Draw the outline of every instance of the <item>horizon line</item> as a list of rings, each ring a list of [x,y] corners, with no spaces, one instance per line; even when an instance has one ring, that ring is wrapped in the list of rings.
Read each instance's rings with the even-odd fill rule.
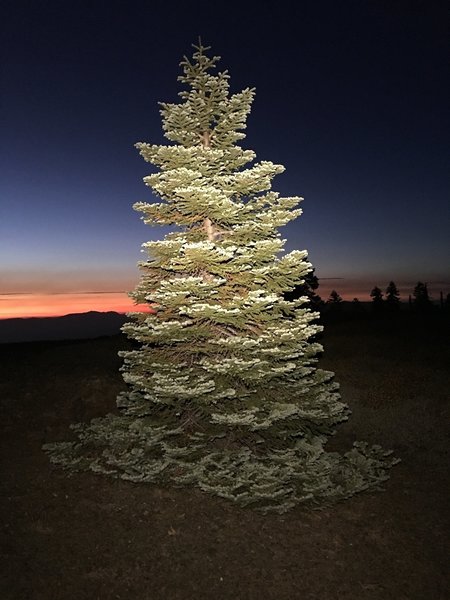
[[[97,294],[127,294],[129,291],[124,291],[81,291],[73,292],[69,291],[61,292],[12,292],[0,293],[0,297],[3,296],[26,295],[31,295],[35,296],[48,295],[48,296],[55,295],[74,295]]]

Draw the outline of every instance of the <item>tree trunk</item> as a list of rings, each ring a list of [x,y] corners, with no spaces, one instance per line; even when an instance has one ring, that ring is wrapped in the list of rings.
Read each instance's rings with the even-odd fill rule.
[[[214,241],[215,236],[214,233],[214,228],[212,223],[210,219],[206,218],[203,225],[209,241]],[[209,131],[204,131],[201,135],[201,141],[203,148],[211,148],[211,135]]]

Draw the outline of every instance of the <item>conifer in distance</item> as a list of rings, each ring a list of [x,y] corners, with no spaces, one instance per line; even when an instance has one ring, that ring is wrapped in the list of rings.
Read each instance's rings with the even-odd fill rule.
[[[340,398],[332,373],[317,368],[317,356],[323,348],[310,340],[321,330],[305,296],[289,301],[283,297],[311,271],[306,251],[295,251],[282,255],[284,242],[277,229],[300,215],[299,197],[282,197],[271,189],[272,179],[285,168],[269,161],[254,162],[255,152],[239,147],[255,92],[252,88],[230,95],[228,72],[213,73],[219,57],[208,57],[206,48],[198,44],[191,60],[184,57],[180,81],[188,87],[177,104],[161,104],[164,131],[171,145],[136,144],[143,158],[159,170],[143,180],[161,200],[155,203],[140,202],[134,205],[148,225],[174,225],[177,229],[162,240],[143,244],[149,258],[141,262],[142,277],[132,296],[138,304],[149,303],[156,309],[154,314],[135,312],[123,329],[140,347],[123,353],[123,375],[129,389],[118,398],[119,413],[74,426],[78,441],[46,445],[52,460],[70,469],[86,469],[135,482],[196,486],[240,504],[266,511],[284,512],[301,502],[323,503],[335,501],[380,484],[395,459],[380,448],[357,442],[344,456],[323,448],[338,424],[348,418],[349,410]]]
[[[370,295],[371,299],[372,297],[372,309],[375,313],[379,313],[384,309],[383,293],[381,289],[377,286],[376,286],[371,290]]]
[[[429,295],[427,283],[424,283],[419,281],[416,285],[413,292],[414,300],[414,306],[416,310],[423,311],[428,311],[432,307],[432,303]]]
[[[386,289],[386,294],[385,299],[386,305],[389,311],[396,312],[400,309],[400,297],[398,289],[396,285],[393,281],[390,281]]]
[[[327,301],[328,304],[333,305],[340,305],[342,302],[342,298],[338,293],[336,290],[332,290],[329,297]]]

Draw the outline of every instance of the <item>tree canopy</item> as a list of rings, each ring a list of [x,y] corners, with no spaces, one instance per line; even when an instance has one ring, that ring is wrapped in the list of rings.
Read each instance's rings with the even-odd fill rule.
[[[253,88],[230,94],[228,71],[214,73],[219,57],[207,55],[208,49],[198,44],[191,59],[183,58],[180,82],[188,88],[180,92],[180,103],[161,103],[162,126],[169,145],[136,144],[141,156],[158,170],[143,179],[158,201],[136,203],[134,207],[147,225],[174,225],[174,231],[161,240],[143,243],[147,258],[140,262],[141,280],[131,295],[138,305],[151,303],[154,313],[136,311],[123,329],[140,347],[120,353],[124,359],[123,376],[129,388],[118,397],[119,413],[76,426],[79,442],[48,445],[53,461],[74,468],[85,468],[136,482],[156,482],[195,486],[246,506],[283,512],[303,501],[326,502],[349,496],[383,481],[393,460],[386,451],[360,443],[343,455],[323,450],[337,424],[348,418],[349,410],[340,398],[333,374],[317,367],[317,356],[323,348],[311,339],[321,329],[305,295],[290,301],[284,297],[312,271],[305,250],[282,253],[285,241],[277,230],[301,214],[300,197],[283,197],[271,189],[274,177],[284,171],[284,166],[264,160],[255,163],[256,153],[240,147],[254,95]]]

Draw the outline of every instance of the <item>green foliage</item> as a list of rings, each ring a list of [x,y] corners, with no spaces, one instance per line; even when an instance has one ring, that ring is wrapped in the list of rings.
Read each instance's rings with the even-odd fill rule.
[[[287,300],[294,300],[304,296],[308,298],[310,307],[315,310],[319,310],[322,306],[323,302],[320,296],[315,292],[319,287],[319,281],[313,269],[305,275],[303,284],[295,286],[293,290],[285,293],[283,297]]]
[[[285,168],[268,161],[254,162],[255,153],[239,146],[254,95],[252,88],[230,95],[228,72],[213,74],[218,57],[208,58],[205,47],[197,46],[192,59],[182,60],[183,73],[178,79],[189,88],[180,93],[181,103],[160,105],[165,135],[173,145],[136,144],[143,158],[159,170],[143,179],[157,197],[157,202],[140,202],[134,205],[147,225],[173,225],[177,229],[162,240],[142,244],[148,258],[140,263],[142,278],[132,295],[137,304],[151,303],[155,313],[135,312],[122,330],[141,345],[135,350],[122,352],[124,380],[130,388],[117,399],[121,413],[76,426],[77,442],[46,446],[53,461],[70,468],[89,469],[133,481],[194,485],[247,506],[283,512],[302,501],[324,502],[345,497],[383,481],[392,461],[382,449],[357,446],[344,456],[324,452],[324,445],[338,423],[348,418],[348,408],[342,403],[332,374],[317,368],[317,356],[323,348],[310,340],[321,330],[306,295],[290,300],[285,296],[312,271],[305,250],[283,254],[284,241],[278,229],[301,214],[299,197],[283,197],[271,190],[273,178]]]

